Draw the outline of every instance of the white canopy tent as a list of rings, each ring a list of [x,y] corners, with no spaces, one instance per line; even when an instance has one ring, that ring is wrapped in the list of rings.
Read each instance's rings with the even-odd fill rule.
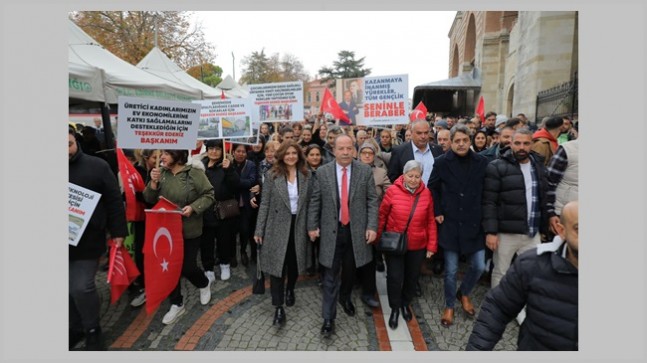
[[[105,77],[104,73],[101,69],[82,63],[75,63],[70,60],[68,64],[69,72],[69,98],[87,101],[105,102],[106,98],[104,88],[104,81]]]
[[[217,86],[218,89],[224,90],[226,98],[245,98],[249,96],[249,92],[247,88],[239,84],[228,74]]]
[[[203,97],[206,99],[221,98],[221,90],[209,86],[201,82],[189,75],[163,53],[158,47],[154,47],[137,65],[138,68],[169,81],[181,84],[202,91]]]
[[[176,82],[165,79],[144,71],[124,61],[105,49],[69,19],[68,26],[68,52],[70,68],[70,98],[75,96],[88,101],[104,101],[111,104],[116,104],[119,95],[149,98],[190,101],[204,98],[202,91]],[[78,90],[72,90],[73,79],[80,80],[91,85],[93,92],[78,92]],[[98,76],[102,76],[104,98],[101,100],[101,93],[98,89]]]

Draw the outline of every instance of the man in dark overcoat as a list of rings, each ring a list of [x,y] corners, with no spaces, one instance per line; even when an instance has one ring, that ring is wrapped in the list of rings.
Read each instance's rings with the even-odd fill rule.
[[[482,194],[486,168],[488,163],[487,159],[471,150],[471,146],[469,128],[463,125],[455,125],[450,132],[451,150],[435,159],[434,167],[428,184],[433,196],[436,220],[439,228],[439,243],[444,249],[445,272],[444,279],[445,308],[440,324],[447,327],[453,323],[455,297],[460,301],[463,310],[470,318],[476,314],[469,296],[484,270],[485,239],[481,224],[482,210]],[[470,265],[457,292],[456,288],[456,275],[460,255],[465,255]]]

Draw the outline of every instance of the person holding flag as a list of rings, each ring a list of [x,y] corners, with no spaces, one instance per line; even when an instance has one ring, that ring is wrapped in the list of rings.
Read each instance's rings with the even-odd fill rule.
[[[106,252],[106,230],[119,248],[123,243],[124,238],[128,233],[124,207],[117,180],[108,163],[102,159],[84,154],[75,136],[76,132],[69,127],[69,182],[100,194],[101,196],[88,224],[77,246],[70,245],[68,250],[69,266],[69,349],[71,349],[85,336],[85,350],[106,350],[100,325],[100,300],[96,288],[95,279],[99,264],[99,258]]]
[[[214,204],[214,190],[204,171],[194,168],[188,164],[188,150],[163,150],[161,157],[163,167],[154,168],[151,172],[151,179],[143,192],[145,201],[152,204],[156,203],[159,197],[163,197],[180,207],[182,216],[182,233],[184,241],[184,254],[181,274],[189,280],[192,284],[200,289],[200,301],[202,305],[207,305],[211,298],[210,286],[211,282],[197,264],[197,254],[200,248],[203,223],[203,213]],[[180,281],[177,281],[175,289],[170,293],[171,308],[164,316],[162,322],[167,325],[175,322],[177,318],[185,312]],[[145,266],[146,274],[150,274],[149,266]]]
[[[126,211],[126,218],[128,222],[132,223],[131,232],[134,232],[134,257],[140,274],[133,286],[136,296],[132,299],[130,303],[132,307],[138,307],[144,304],[146,300],[145,293],[145,279],[143,273],[143,253],[145,229],[145,206],[142,193],[145,187],[145,180],[147,176],[147,172],[144,167],[136,163],[137,161],[134,150],[130,149],[121,149],[117,148],[117,158],[119,169],[119,176],[123,189]]]

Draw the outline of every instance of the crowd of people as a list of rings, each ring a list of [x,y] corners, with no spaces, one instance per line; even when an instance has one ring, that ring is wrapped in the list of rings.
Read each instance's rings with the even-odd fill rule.
[[[577,229],[578,157],[577,124],[567,117],[546,117],[535,130],[522,113],[510,119],[490,111],[483,119],[434,116],[391,127],[341,126],[318,115],[312,122],[261,124],[258,145],[232,144],[230,150],[222,140],[207,140],[195,150],[125,150],[147,185],[137,198],[150,207],[162,196],[181,207],[184,248],[182,275],[199,290],[201,305],[209,304],[215,279],[228,280],[239,261],[245,268],[253,264],[269,276],[274,325],[283,326],[288,318],[285,307],[295,306],[297,277],[302,274],[317,275],[323,292],[321,334],[329,338],[334,331],[338,303],[349,317],[356,313],[350,293],[356,284],[361,285],[361,301],[369,307],[377,308],[375,273],[386,271],[390,329],[397,329],[400,315],[405,322],[412,319],[411,303],[420,293],[419,274],[427,269],[443,276],[445,308],[438,321],[444,328],[453,325],[456,300],[465,316],[477,319],[467,349],[492,349],[508,323],[516,317],[522,328],[519,349],[577,350]],[[99,323],[99,303],[94,279],[101,255],[105,253],[106,232],[120,244],[128,233],[118,180],[104,161],[85,154],[95,153],[93,134],[70,127],[70,181],[101,193],[102,198],[78,246],[70,246],[70,348],[85,337],[87,350],[104,350]],[[376,247],[385,232],[406,233],[406,250],[403,254],[381,253]],[[185,313],[180,282],[169,297],[170,307],[161,322],[173,324]],[[479,313],[469,297],[478,281],[491,275],[491,288]],[[135,223],[135,258],[142,275],[145,220]],[[133,285],[132,307],[138,307],[147,302],[143,275]],[[459,261],[466,261],[467,269],[458,285]],[[237,210],[231,216],[224,212],[225,205]]]

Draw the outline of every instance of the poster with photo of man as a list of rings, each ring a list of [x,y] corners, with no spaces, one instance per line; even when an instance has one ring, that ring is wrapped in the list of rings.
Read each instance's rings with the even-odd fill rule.
[[[352,124],[357,125],[383,126],[397,124],[408,124],[408,75],[403,75],[383,76],[358,78],[338,79],[335,85],[335,99]]]

